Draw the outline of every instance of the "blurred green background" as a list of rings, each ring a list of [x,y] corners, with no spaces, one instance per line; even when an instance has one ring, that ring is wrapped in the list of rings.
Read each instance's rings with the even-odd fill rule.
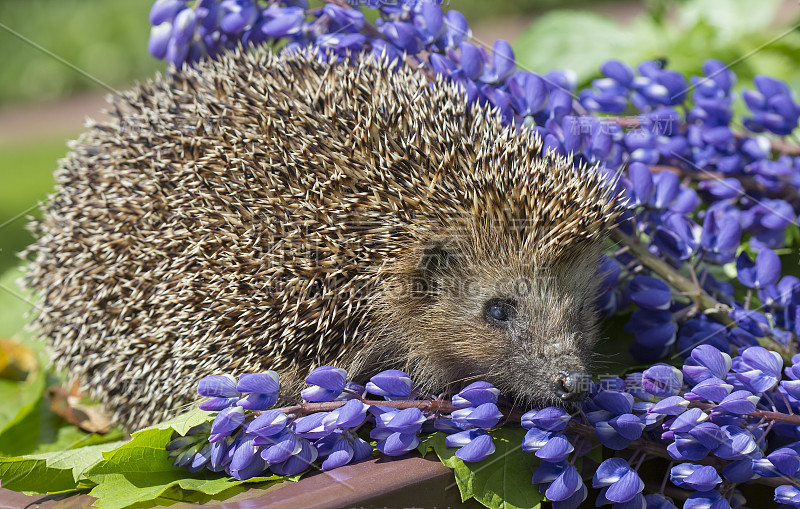
[[[145,48],[149,30],[147,18],[152,0],[0,0],[0,147],[0,273],[18,263],[15,255],[32,240],[25,229],[26,216],[36,213],[37,205],[53,188],[52,172],[67,150],[65,142],[79,135],[85,117],[99,118],[106,90],[100,83],[117,88],[147,77],[163,67],[163,63],[150,58]],[[669,66],[687,73],[698,73],[705,58],[714,57],[732,64],[743,87],[755,73],[767,73],[787,80],[794,89],[800,89],[800,33],[797,29],[798,8],[794,0],[685,0],[613,1],[515,0],[496,2],[481,0],[445,0],[445,8],[462,10],[469,21],[478,42],[490,45],[497,37],[511,40],[521,67],[542,73],[555,68],[575,69],[582,84],[594,78],[601,62],[613,56],[634,64],[644,59],[669,56]]]

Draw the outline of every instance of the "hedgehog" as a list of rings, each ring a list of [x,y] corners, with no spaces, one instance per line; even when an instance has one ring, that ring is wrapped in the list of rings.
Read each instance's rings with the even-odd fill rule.
[[[57,186],[32,228],[36,240],[28,251],[27,283],[40,297],[32,326],[47,340],[56,368],[66,371],[121,424],[135,428],[169,417],[196,400],[196,381],[209,374],[278,371],[284,391],[298,393],[309,370],[322,364],[347,368],[351,378],[362,382],[383,369],[403,369],[427,394],[451,393],[476,380],[487,380],[517,401],[542,404],[574,399],[582,393],[598,334],[597,298],[603,276],[597,273],[605,241],[624,207],[601,172],[545,150],[535,131],[504,124],[499,110],[469,102],[460,85],[372,55],[355,55],[347,62],[306,51],[274,53],[267,49],[238,49],[190,68],[176,69],[110,98],[109,121],[90,123],[55,173]]]

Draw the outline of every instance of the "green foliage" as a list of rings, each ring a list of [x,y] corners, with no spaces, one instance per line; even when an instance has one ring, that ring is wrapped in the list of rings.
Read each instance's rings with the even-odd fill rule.
[[[175,431],[184,432],[194,425],[208,419],[193,411],[188,418],[182,418],[169,425],[165,424],[142,430],[133,434],[132,440],[119,447],[104,454],[104,460],[95,464],[84,476],[95,485],[89,494],[99,499],[97,506],[105,509],[144,506],[159,499],[182,499],[184,493],[191,496],[196,494],[219,495],[231,488],[241,485],[242,481],[233,480],[226,475],[204,471],[194,474],[173,466],[165,448]],[[273,483],[283,479],[278,476],[252,478],[248,483]]]
[[[12,144],[0,143],[0,167],[3,171],[3,184],[0,189],[0,272],[16,265],[19,261],[16,255],[32,242],[32,236],[25,228],[29,217],[38,215],[37,203],[45,199],[46,195],[52,192],[54,183],[53,172],[57,166],[57,159],[64,157],[67,152],[66,138],[57,138]],[[0,334],[7,336],[17,332],[23,322],[23,312],[31,307],[23,309],[14,302],[11,308],[0,308]],[[0,298],[5,298],[6,290],[0,287]],[[12,325],[16,329],[8,331]]]
[[[542,73],[555,69],[573,69],[577,74],[579,85],[599,76],[599,66],[611,56],[633,65],[648,59],[666,58],[670,68],[686,74],[700,74],[705,59],[716,58],[731,65],[732,70],[737,73],[740,85],[750,83],[755,74],[768,74],[776,78],[785,79],[792,88],[800,87],[800,71],[793,63],[800,48],[800,33],[796,30],[770,28],[781,0],[766,0],[755,5],[751,0],[689,0],[677,3],[675,16],[664,16],[657,7],[624,25],[612,18],[588,11],[556,10],[539,17],[514,43],[518,63],[522,68]]]
[[[0,476],[3,488],[36,493],[57,493],[82,491],[98,498],[97,506],[103,508],[146,507],[179,501],[203,503],[213,499],[229,497],[254,485],[264,487],[277,483],[284,478],[274,476],[252,479],[245,482],[233,480],[225,475],[208,472],[193,474],[172,465],[165,448],[174,433],[185,434],[191,427],[210,420],[210,414],[196,409],[171,420],[135,433],[130,441],[120,441],[124,434],[118,428],[104,435],[86,433],[67,422],[52,411],[45,393],[47,386],[57,383],[58,379],[44,368],[47,364],[41,343],[20,332],[26,319],[22,316],[33,307],[30,297],[16,287],[14,281],[21,276],[20,270],[15,268],[0,276],[0,336],[8,336],[38,355],[38,367],[23,381],[0,379]],[[296,480],[299,475],[287,479]]]
[[[79,482],[83,479],[87,470],[103,460],[103,452],[120,446],[123,442],[113,442],[105,444],[84,447],[77,449],[8,458],[0,458],[0,477],[3,487],[11,490],[41,493],[56,493],[76,490]]]
[[[0,30],[0,46],[6,51],[0,52],[0,67],[10,79],[0,80],[0,104],[25,100],[52,98],[80,89],[91,88],[102,90],[101,86],[86,75],[113,86],[147,75],[163,67],[163,63],[156,61],[147,52],[147,41],[149,34],[148,15],[152,0],[117,1],[99,0],[29,0],[24,2],[0,2],[0,20],[7,27],[39,45],[59,58],[54,57],[28,44],[7,30]],[[84,72],[79,72],[58,59],[62,59]]]
[[[13,338],[21,347],[29,350],[37,362],[34,370],[22,381],[0,378],[0,456],[34,455],[52,451],[63,451],[77,447],[93,445],[120,439],[123,435],[118,429],[104,435],[99,435],[83,432],[53,412],[44,394],[47,386],[57,383],[57,378],[46,370],[47,360],[42,343],[21,332],[26,321],[25,315],[33,309],[32,297],[16,285],[15,281],[22,276],[21,270],[16,268],[7,271],[0,276],[0,337]]]
[[[443,463],[454,471],[455,479],[463,501],[474,499],[486,507],[493,509],[532,509],[540,507],[544,497],[531,482],[532,474],[540,462],[534,454],[522,452],[521,446],[526,430],[519,428],[501,428],[491,432],[496,450],[488,459],[474,463],[466,463],[455,456],[456,449],[446,447],[445,442],[446,434],[439,432],[430,435],[419,448],[420,452],[432,449]]]
[[[225,473],[200,472],[194,474],[173,465],[165,448],[174,433],[184,434],[193,426],[210,420],[210,413],[195,410],[167,422],[134,433],[130,441],[118,441],[66,450],[6,458],[0,458],[0,479],[4,488],[35,493],[57,493],[75,491],[83,491],[98,499],[94,504],[102,509],[143,508],[178,501],[201,503],[234,495],[252,486],[267,487],[284,480],[296,480],[299,476],[286,477],[270,476],[238,481],[228,477]]]

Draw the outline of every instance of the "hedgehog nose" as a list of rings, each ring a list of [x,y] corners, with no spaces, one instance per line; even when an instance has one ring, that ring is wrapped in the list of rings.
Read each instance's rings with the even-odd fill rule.
[[[582,399],[587,392],[589,392],[591,385],[591,380],[586,372],[580,371],[560,371],[553,380],[553,391],[555,395],[565,401],[576,401]]]

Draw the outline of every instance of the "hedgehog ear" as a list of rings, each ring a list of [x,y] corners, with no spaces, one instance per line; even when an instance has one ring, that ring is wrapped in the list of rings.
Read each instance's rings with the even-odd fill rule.
[[[453,274],[458,264],[456,252],[452,244],[444,241],[435,241],[425,246],[421,251],[416,270],[412,278],[412,293],[413,297],[426,300],[435,298],[441,286],[440,282],[443,277]]]

